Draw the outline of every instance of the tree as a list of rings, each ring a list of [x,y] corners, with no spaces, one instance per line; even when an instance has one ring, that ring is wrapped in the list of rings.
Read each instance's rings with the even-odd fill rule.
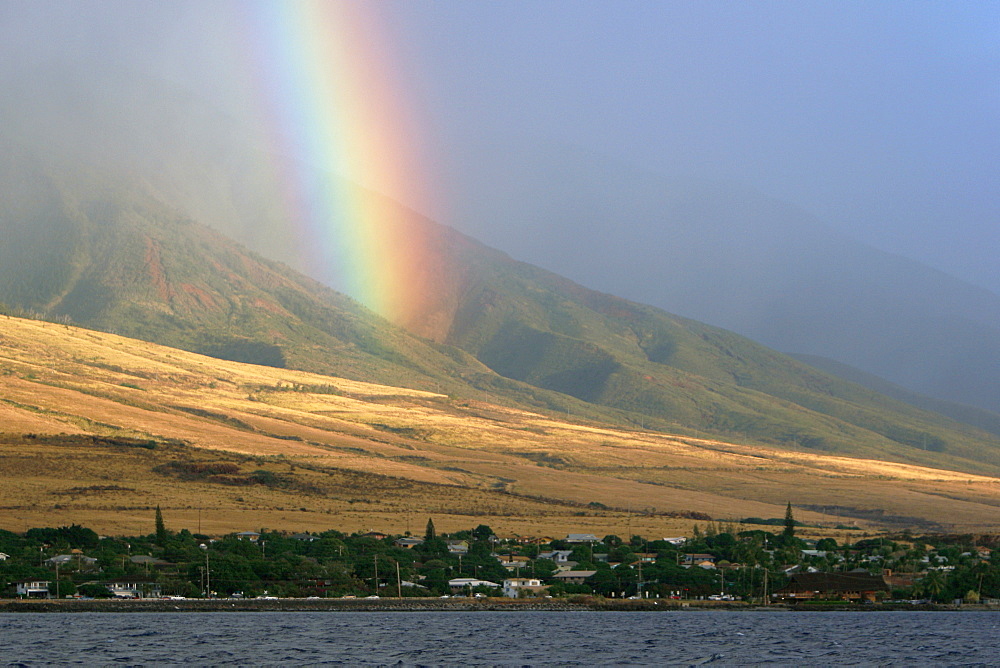
[[[494,534],[493,530],[488,525],[480,524],[472,531],[472,535],[476,540],[485,541],[490,539]]]
[[[160,507],[157,505],[155,512],[155,540],[158,545],[162,546],[166,543],[168,536]]]
[[[429,518],[426,526],[424,538],[425,541],[430,541],[436,538],[436,533],[434,525],[432,518]]]
[[[795,523],[790,502],[788,502],[785,515],[784,524],[783,536],[787,538],[793,538],[795,531]]]
[[[939,570],[929,571],[921,580],[919,584],[921,589],[927,596],[933,600],[937,598],[945,588],[946,584],[945,578]]]

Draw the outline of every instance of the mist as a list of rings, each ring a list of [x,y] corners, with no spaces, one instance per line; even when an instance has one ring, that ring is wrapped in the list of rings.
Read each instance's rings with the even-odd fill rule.
[[[735,330],[781,350],[831,358],[932,396],[1000,411],[1000,276],[996,263],[1000,224],[1000,10],[995,3],[903,4],[636,2],[432,3],[389,2],[363,5],[391,50],[384,55],[420,132],[408,138],[428,197],[417,203],[401,192],[384,193],[495,247],[595,288]],[[61,161],[143,179],[179,208],[266,254],[294,264],[304,242],[274,224],[279,215],[253,206],[269,146],[245,13],[237,2],[4,2],[0,3],[0,75],[4,140],[32,146]],[[191,170],[200,170],[199,193],[183,187]]]

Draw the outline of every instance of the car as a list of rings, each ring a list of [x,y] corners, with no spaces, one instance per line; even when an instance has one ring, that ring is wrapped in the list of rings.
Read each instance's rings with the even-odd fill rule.
[[[368,600],[378,599],[381,598],[377,595],[371,595],[364,598]]]

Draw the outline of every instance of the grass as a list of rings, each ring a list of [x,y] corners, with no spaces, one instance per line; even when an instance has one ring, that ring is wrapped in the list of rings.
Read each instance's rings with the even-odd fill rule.
[[[6,482],[0,492],[3,528],[78,522],[103,530],[129,532],[152,520],[149,509],[160,504],[180,527],[193,529],[200,508],[203,522],[213,531],[271,527],[407,530],[418,531],[429,515],[456,529],[486,523],[509,534],[536,535],[575,531],[669,535],[689,532],[693,516],[723,519],[752,516],[781,517],[790,499],[801,522],[830,526],[855,524],[861,529],[914,527],[978,532],[997,531],[1000,481],[994,477],[900,463],[786,450],[571,421],[480,401],[456,400],[442,394],[215,359],[107,334],[37,321],[0,317],[0,474]]]

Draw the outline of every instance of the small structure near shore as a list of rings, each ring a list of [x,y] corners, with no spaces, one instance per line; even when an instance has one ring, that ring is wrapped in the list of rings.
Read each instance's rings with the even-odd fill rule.
[[[818,573],[801,573],[793,574],[789,583],[775,592],[775,599],[782,601],[826,600],[875,601],[882,594],[887,593],[890,589],[883,576],[864,573],[838,573],[820,572]]]

